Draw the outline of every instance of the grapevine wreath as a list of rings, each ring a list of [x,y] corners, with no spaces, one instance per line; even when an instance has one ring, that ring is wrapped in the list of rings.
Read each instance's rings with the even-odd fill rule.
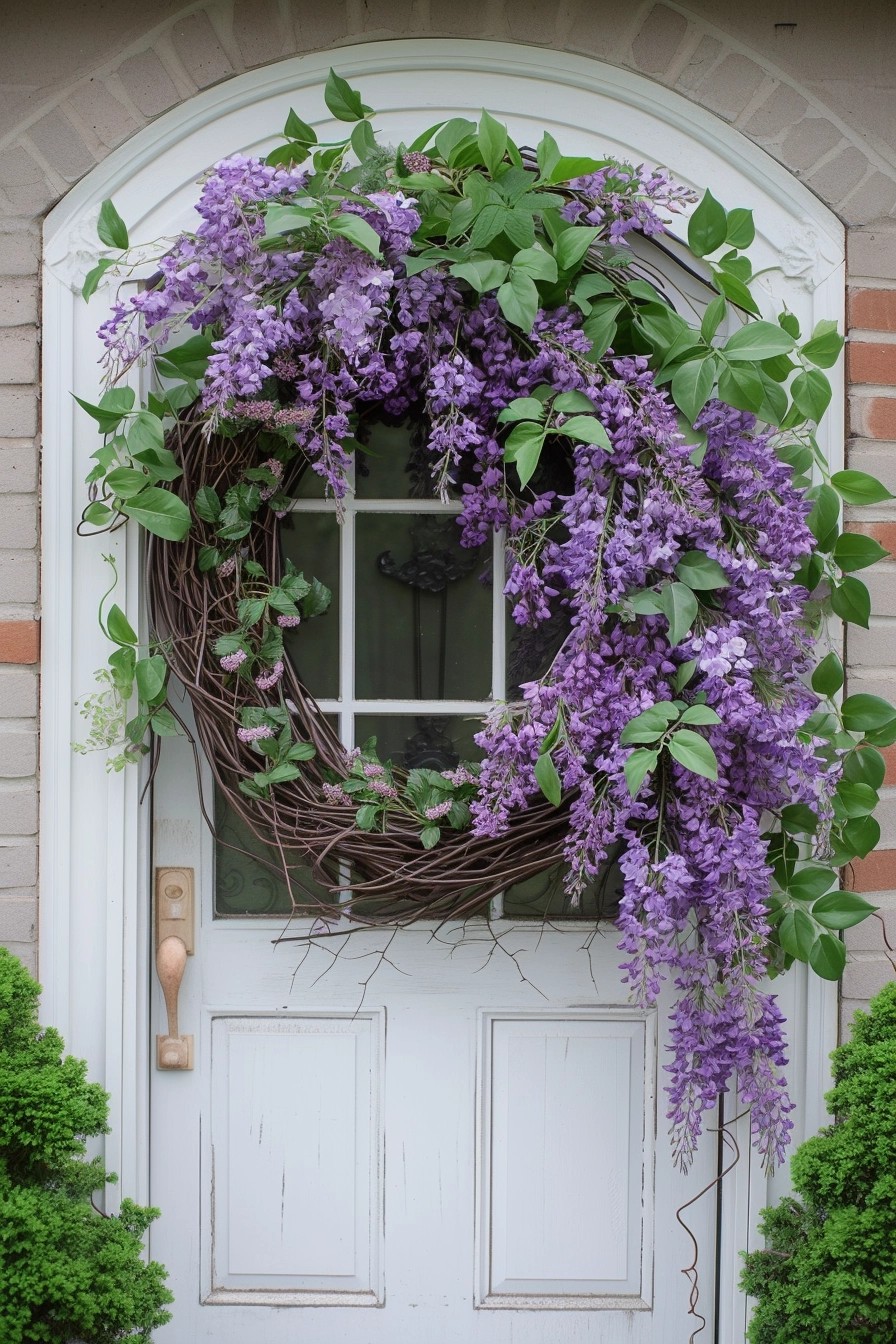
[[[845,964],[839,931],[872,912],[865,900],[837,889],[838,870],[880,839],[873,813],[885,766],[877,748],[896,740],[896,709],[868,694],[839,699],[844,668],[825,631],[828,614],[866,626],[869,594],[855,573],[884,554],[871,538],[839,530],[840,506],[889,498],[881,483],[856,470],[830,472],[813,435],[832,395],[824,370],[836,364],[843,340],[829,321],[804,336],[793,313],[763,314],[751,286],[752,212],[693,195],[662,170],[565,155],[547,133],[534,149],[520,148],[492,116],[448,119],[395,149],[380,144],[360,95],[332,71],[324,94],[331,117],[352,126],[350,137],[324,144],[293,111],[267,160],[235,155],[215,165],[200,187],[198,228],[162,245],[156,271],[138,294],[117,300],[99,332],[106,346],[106,390],[97,404],[80,400],[101,431],[82,528],[113,529],[129,518],[145,528],[152,637],[145,652],[121,608],[103,599],[99,619],[116,647],[84,707],[92,745],[117,746],[116,768],[180,725],[170,674],[189,692],[198,738],[229,806],[274,854],[298,911],[315,901],[294,883],[298,863],[331,891],[349,889],[340,914],[357,922],[466,918],[515,881],[564,862],[569,905],[617,857],[623,880],[617,919],[624,974],[638,1003],[653,1004],[665,979],[674,983],[668,1106],[678,1161],[688,1165],[707,1109],[733,1084],[751,1109],[755,1142],[769,1164],[781,1158],[790,1127],[782,1016],[765,980],[799,959],[834,980]],[[553,632],[542,672],[486,718],[476,738],[482,759],[442,769],[397,767],[370,743],[347,751],[300,680],[303,627],[324,616],[330,597],[320,580],[283,560],[278,531],[303,480],[316,479],[339,510],[376,420],[407,426],[429,493],[456,502],[459,545],[472,553],[498,531],[506,548],[505,592],[520,630]],[[98,224],[107,252],[87,278],[85,296],[146,261],[109,200]],[[679,313],[654,263],[666,249],[706,296]],[[152,357],[156,387],[140,405],[124,375]],[[686,247],[666,233],[674,214],[687,215]]]

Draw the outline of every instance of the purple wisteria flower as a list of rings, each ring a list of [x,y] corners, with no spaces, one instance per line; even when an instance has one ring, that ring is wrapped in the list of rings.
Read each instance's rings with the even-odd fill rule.
[[[731,1088],[750,1106],[757,1148],[771,1163],[782,1158],[790,1127],[783,1018],[765,982],[772,875],[763,820],[796,801],[819,816],[818,844],[823,847],[839,767],[822,753],[809,724],[818,700],[804,685],[812,654],[797,570],[812,548],[807,500],[751,415],[711,400],[695,426],[707,440],[702,459],[681,432],[675,406],[643,355],[594,357],[583,314],[574,305],[539,311],[526,337],[508,324],[494,292],[480,293],[439,264],[408,275],[424,207],[395,189],[338,201],[337,212],[364,220],[380,241],[378,257],[325,228],[309,253],[264,245],[266,203],[290,202],[306,183],[305,173],[238,155],[219,163],[203,184],[196,232],[176,240],[153,287],[114,308],[101,330],[113,374],[184,328],[211,331],[212,352],[200,397],[210,427],[226,423],[254,440],[255,497],[282,505],[291,462],[301,457],[338,502],[348,489],[359,418],[369,409],[422,425],[420,454],[436,495],[459,501],[458,540],[471,549],[503,534],[505,589],[516,625],[534,640],[558,624],[561,630],[548,667],[495,709],[475,738],[484,755],[480,775],[462,766],[442,774],[453,787],[479,785],[470,806],[475,834],[498,838],[543,795],[535,772],[550,732],[553,761],[568,801],[567,892],[572,906],[617,849],[624,882],[618,924],[622,971],[635,1000],[646,1007],[671,998],[667,1111],[680,1164],[689,1165],[708,1110]],[[631,234],[656,235],[691,196],[663,171],[610,163],[565,187],[564,219],[599,230],[599,246],[632,257]],[[717,762],[718,778],[703,778],[663,752],[632,795],[625,772],[633,747],[621,743],[625,726],[646,709],[675,700],[712,710],[699,727]],[[526,488],[504,457],[507,428],[498,418],[511,401],[546,393],[584,394],[610,445],[564,437],[557,416]],[[650,600],[675,579],[677,565],[695,552],[711,564],[719,582],[674,643],[667,616]],[[362,778],[384,808],[400,796],[384,766],[364,760]],[[285,670],[271,650],[253,680],[258,693],[273,690]],[[249,656],[242,648],[219,659],[223,673],[237,672]],[[239,727],[244,744],[274,737],[273,727]],[[352,803],[340,785],[322,784],[327,803]],[[431,159],[415,151],[404,155],[408,169],[428,172]],[[449,815],[452,799],[425,808],[430,823]],[[273,633],[299,626],[299,615],[278,614]],[[237,567],[233,555],[216,565],[222,579]]]

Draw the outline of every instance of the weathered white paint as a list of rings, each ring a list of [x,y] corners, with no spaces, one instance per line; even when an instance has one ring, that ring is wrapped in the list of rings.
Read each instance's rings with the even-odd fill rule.
[[[203,910],[197,955],[188,966],[180,1001],[184,1029],[198,1036],[195,1073],[149,1076],[150,991],[157,1020],[161,997],[149,980],[149,837],[136,774],[107,776],[98,758],[71,758],[69,744],[81,728],[71,706],[108,654],[93,615],[105,582],[104,551],[119,558],[120,598],[132,613],[139,603],[138,541],[130,532],[94,540],[73,540],[94,429],[69,399],[69,388],[97,389],[99,295],[88,308],[73,294],[85,271],[83,222],[112,194],[137,239],[166,235],[189,223],[195,178],[218,156],[268,147],[290,104],[325,135],[339,128],[322,117],[322,83],[331,57],[319,53],[255,71],[210,90],[155,123],[108,157],[59,204],[47,220],[44,304],[43,663],[41,968],[46,1013],[113,1095],[108,1160],[122,1175],[120,1191],[145,1201],[151,1189],[166,1211],[152,1246],[174,1270],[179,1312],[170,1341],[313,1338],[316,1344],[400,1344],[425,1337],[486,1344],[591,1341],[680,1343],[689,1332],[682,1319],[682,1240],[672,1212],[702,1181],[714,1158],[706,1144],[697,1173],[685,1184],[667,1169],[662,1123],[654,1188],[657,1215],[642,1213],[645,1240],[654,1225],[660,1250],[651,1292],[642,1249],[640,1294],[654,1311],[602,1310],[547,1311],[536,1295],[517,1311],[475,1310],[474,1291],[497,1306],[495,1267],[483,1275],[482,1249],[512,1209],[475,1193],[473,1172],[485,1170],[484,1123],[475,1083],[495,1095],[497,1073],[487,1065],[482,1013],[510,1022],[540,1011],[545,1038],[573,1008],[614,1024],[622,1002],[611,938],[592,948],[595,984],[579,949],[581,934],[567,928],[540,940],[532,928],[511,936],[534,988],[503,953],[482,970],[486,947],[468,943],[449,954],[423,930],[407,932],[367,989],[363,1005],[383,1093],[385,1222],[369,1238],[385,1237],[381,1269],[367,1273],[367,1292],[387,1294],[382,1310],[305,1306],[301,1314],[235,1302],[199,1308],[199,1296],[211,1294],[210,1125],[240,1115],[236,1154],[255,1113],[237,1105],[240,1083],[217,1073],[212,1034],[266,1018],[273,1038],[285,1024],[289,1046],[270,1042],[267,1102],[280,1113],[284,1086],[271,1062],[285,1048],[309,1070],[303,1035],[313,1017],[341,1022],[358,1007],[371,960],[340,962],[336,973],[314,983],[329,958],[315,951],[295,978],[296,945],[271,946],[269,925],[210,921],[211,853],[189,792],[190,760],[172,753],[173,784],[156,783],[161,829],[153,861],[197,866]],[[574,56],[508,44],[414,40],[341,48],[337,64],[379,109],[384,139],[396,141],[420,122],[477,109],[485,97],[522,143],[535,141],[543,127],[582,152],[610,151],[670,166],[684,180],[711,187],[727,205],[751,203],[759,226],[755,252],[769,313],[784,299],[806,328],[821,317],[843,319],[843,236],[838,222],[799,183],[736,132],[694,105],[639,77]],[[781,999],[793,1025],[798,1136],[818,1125],[834,1031],[835,991],[797,973],[782,984]],[[719,1338],[732,1344],[743,1335],[744,1303],[736,1294],[737,1255],[769,1190],[754,1163],[744,1160],[727,1186]],[[841,460],[842,394],[837,388],[823,443],[832,462]],[[705,1207],[689,1217],[704,1241],[704,1306],[708,1300],[710,1214]],[[629,1140],[625,1186],[630,1194],[645,1153]],[[341,1210],[361,1207],[357,1149],[345,1161],[355,1173],[354,1205],[343,1190]],[[555,1268],[545,1260],[524,1276],[553,1281],[550,1295],[559,1300]],[[381,935],[364,934],[346,952],[353,957],[373,952]],[[622,1071],[614,1093],[621,1109],[637,1091]],[[621,1144],[617,1121],[609,1119],[599,1141]],[[352,1092],[356,1130],[370,1097]],[[151,1151],[147,1135],[150,1089],[156,1109]],[[349,1098],[347,1073],[334,1059],[332,1068]],[[587,1104],[587,1091],[570,1098],[557,1083],[574,1110]],[[385,1056],[379,1044],[374,1022],[387,1024]],[[378,1131],[372,1120],[363,1139],[375,1149]],[[234,1103],[211,1103],[215,1087]],[[314,1291],[295,1282],[286,1295]],[[575,1162],[577,1134],[566,1136]],[[609,1270],[595,1261],[594,1281]]]

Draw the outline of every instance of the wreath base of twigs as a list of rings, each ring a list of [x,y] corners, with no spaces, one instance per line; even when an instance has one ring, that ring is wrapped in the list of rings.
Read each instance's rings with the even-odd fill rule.
[[[304,765],[301,777],[277,787],[266,800],[248,797],[239,786],[258,766],[258,756],[235,735],[241,708],[264,703],[253,683],[236,678],[224,680],[213,650],[217,638],[237,626],[238,579],[199,569],[199,548],[214,542],[213,527],[198,520],[184,541],[175,544],[151,537],[147,555],[147,583],[151,622],[171,670],[185,688],[192,707],[196,738],[226,806],[275,857],[270,863],[251,855],[285,882],[296,912],[332,914],[333,906],[295,875],[297,867],[309,871],[320,888],[343,895],[339,913],[360,924],[460,919],[486,911],[490,900],[512,886],[560,864],[568,828],[569,799],[559,807],[538,799],[497,838],[481,837],[468,831],[447,831],[434,849],[423,849],[413,821],[390,816],[384,831],[363,832],[354,823],[354,810],[326,800],[321,787],[328,777],[346,773],[346,749],[287,659],[279,689],[294,722],[296,740],[312,743],[316,755]],[[200,419],[186,417],[170,432],[169,443],[184,471],[177,492],[187,501],[205,484],[222,494],[240,479],[246,468],[260,465],[264,454],[251,430],[232,437],[208,433]],[[243,545],[243,558],[259,563],[275,584],[283,572],[277,516],[258,517]],[[210,824],[215,810],[202,806]]]

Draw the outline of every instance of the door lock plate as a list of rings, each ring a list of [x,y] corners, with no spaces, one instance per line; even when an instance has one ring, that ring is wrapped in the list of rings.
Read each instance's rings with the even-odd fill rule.
[[[175,936],[182,940],[189,956],[194,953],[194,869],[166,867],[155,869],[156,947],[160,947],[166,937]]]

